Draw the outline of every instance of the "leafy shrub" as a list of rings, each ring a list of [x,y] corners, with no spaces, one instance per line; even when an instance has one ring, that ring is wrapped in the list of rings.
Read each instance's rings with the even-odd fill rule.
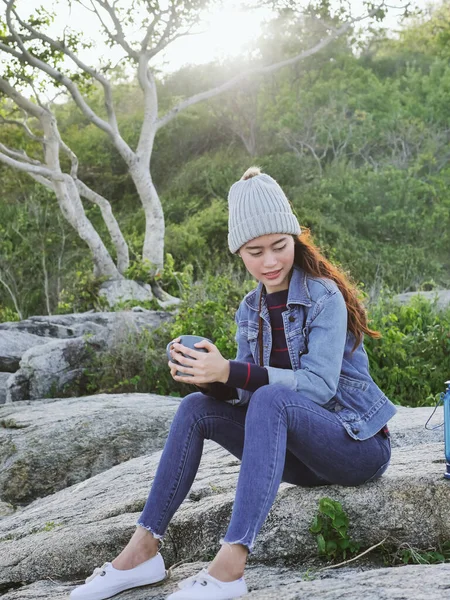
[[[409,304],[403,306],[391,299],[380,297],[378,302],[369,309],[370,327],[379,330],[384,338],[376,340],[366,336],[365,345],[369,357],[371,374],[379,386],[394,403],[412,407],[431,405],[437,400],[445,382],[450,376],[450,309],[438,311],[435,303],[420,296],[413,296]]]
[[[91,310],[101,311],[109,309],[108,304],[105,298],[99,296],[99,288],[106,278],[96,278],[93,274],[90,267],[78,269],[67,282],[66,287],[61,290],[60,299],[57,309],[57,314],[84,312]]]
[[[143,330],[139,332],[126,327],[116,332],[115,338],[107,351],[93,356],[90,367],[85,374],[89,382],[87,389],[87,393],[112,392],[150,392],[164,395],[183,396],[193,391],[193,386],[175,381],[171,377],[167,362],[166,347],[169,341],[183,334],[200,335],[211,339],[225,358],[232,358],[236,355],[234,314],[242,297],[256,285],[251,279],[243,281],[230,272],[215,276],[207,274],[203,281],[197,282],[190,287],[183,287],[182,302],[178,308],[174,321],[164,323],[154,331]]]
[[[16,311],[15,311],[10,308],[5,306],[5,307],[0,305],[0,323],[6,322],[19,321],[19,316]]]

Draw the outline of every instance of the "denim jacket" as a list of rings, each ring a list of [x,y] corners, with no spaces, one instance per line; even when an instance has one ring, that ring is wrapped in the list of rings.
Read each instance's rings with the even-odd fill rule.
[[[351,353],[356,338],[347,328],[347,309],[343,296],[335,282],[329,279],[313,277],[294,263],[289,287],[286,311],[282,313],[286,338],[292,369],[283,369],[269,366],[272,342],[271,328],[268,310],[263,293],[261,312],[263,323],[263,364],[268,372],[269,384],[278,383],[300,392],[328,410],[335,412],[350,436],[359,440],[367,439],[377,433],[396,413],[396,408],[376,384],[369,373],[368,357],[363,342]],[[235,317],[237,325],[236,340],[238,347],[236,360],[259,364],[258,328],[259,324],[258,309],[262,283],[257,288],[247,294],[240,304]],[[248,404],[253,392],[238,389],[239,400],[229,401],[235,404]]]

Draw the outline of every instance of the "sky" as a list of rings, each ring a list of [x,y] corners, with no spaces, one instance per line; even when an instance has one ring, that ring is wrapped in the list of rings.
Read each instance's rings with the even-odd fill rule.
[[[211,15],[201,14],[198,30],[203,31],[200,34],[179,39],[174,42],[152,62],[154,66],[168,73],[175,71],[185,64],[199,64],[222,59],[242,53],[246,45],[257,38],[260,32],[262,22],[270,18],[271,12],[266,8],[260,8],[249,11],[242,10],[243,2],[231,1],[223,2],[222,8],[215,10]],[[66,2],[60,2],[56,21],[53,27],[55,33],[63,30],[67,23],[74,29],[80,31],[95,42],[96,49],[85,52],[82,58],[91,65],[98,61],[98,56],[105,55],[114,62],[119,61],[123,54],[121,50],[108,48],[103,44],[96,17],[74,3],[70,11]],[[17,7],[21,15],[26,16],[42,5],[51,10],[54,0],[17,0]],[[382,25],[393,31],[398,27],[399,11],[392,8]],[[361,0],[349,0],[354,16],[360,15],[364,8]],[[429,0],[413,0],[417,6],[424,8],[429,4]],[[392,0],[393,5],[400,5],[404,0]],[[87,6],[90,0],[85,0]],[[95,56],[93,61],[93,51]]]

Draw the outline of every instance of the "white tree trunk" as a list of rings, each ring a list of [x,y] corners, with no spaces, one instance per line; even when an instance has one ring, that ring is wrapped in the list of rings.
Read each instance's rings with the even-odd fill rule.
[[[107,277],[111,279],[119,279],[124,278],[117,269],[106,247],[92,224],[86,216],[79,192],[71,175],[62,173],[59,159],[59,155],[61,139],[59,134],[55,117],[48,111],[43,111],[40,118],[45,137],[45,161],[52,171],[59,175],[52,180],[53,188],[63,215],[78,234],[81,239],[86,242],[92,253],[94,265],[94,276],[99,277]]]
[[[64,175],[64,181],[54,181],[53,186],[61,211],[66,219],[75,230],[79,236],[88,246],[92,254],[94,265],[94,275],[97,277],[107,277],[110,279],[122,279],[123,277],[119,272],[103,242],[92,224],[86,216],[77,188],[73,180],[69,175]]]
[[[117,221],[113,213],[109,201],[99,194],[87,187],[84,183],[77,179],[75,183],[81,196],[96,204],[100,209],[104,221],[116,250],[117,256],[117,267],[119,272],[123,274],[129,266],[129,251],[128,246]]]
[[[130,173],[143,206],[145,215],[145,233],[142,258],[151,262],[153,266],[151,275],[155,275],[162,272],[164,261],[164,241],[165,221],[162,206],[157,192],[152,180],[148,164],[138,163],[130,167]]]

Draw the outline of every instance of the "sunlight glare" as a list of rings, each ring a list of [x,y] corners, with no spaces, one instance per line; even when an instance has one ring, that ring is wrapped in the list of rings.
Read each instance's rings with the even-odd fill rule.
[[[184,64],[202,64],[216,60],[222,60],[228,57],[232,57],[245,53],[246,47],[260,35],[262,22],[274,15],[268,8],[261,8],[249,10],[245,10],[235,5],[228,5],[210,14],[201,15],[197,31],[201,31],[201,33],[176,40],[164,53],[164,61],[167,69],[172,70],[180,68]]]

